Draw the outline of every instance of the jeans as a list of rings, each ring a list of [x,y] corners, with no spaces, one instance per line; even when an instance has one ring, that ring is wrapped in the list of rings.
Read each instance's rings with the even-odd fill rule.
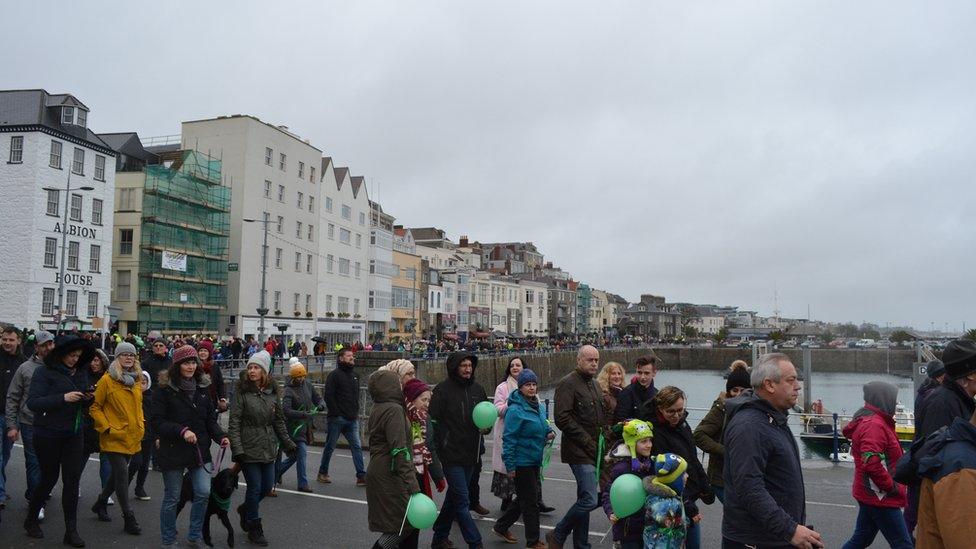
[[[508,531],[521,514],[525,528],[525,544],[530,547],[539,541],[539,497],[538,490],[540,469],[536,467],[517,467],[515,471],[514,487],[516,496],[516,500],[510,504],[505,513],[498,520],[496,524],[497,530],[503,532]]]
[[[98,453],[100,486],[103,490],[108,486],[111,476],[111,466],[107,457],[102,453]],[[89,454],[84,457],[82,464],[82,474],[84,471],[91,455]]]
[[[361,446],[358,420],[351,420],[341,417],[329,417],[327,421],[327,438],[320,463],[319,474],[328,475],[329,465],[340,434],[345,437],[350,447],[356,472],[357,478],[364,478],[366,474]]]
[[[712,485],[712,489],[715,495],[724,506],[724,502],[725,504],[724,497],[724,487],[720,486]]]
[[[453,522],[457,521],[464,540],[473,548],[482,543],[481,535],[470,514],[468,495],[468,486],[474,466],[445,465],[443,469],[448,488],[441,510],[433,526],[433,539],[432,544],[448,539]]]
[[[177,514],[176,507],[179,501],[182,485],[183,469],[163,470],[164,492],[160,514],[160,527],[163,545],[172,545],[176,543],[177,533],[176,524]],[[188,470],[193,490],[193,501],[191,506],[188,541],[199,541],[202,537],[202,529],[209,496],[211,479],[204,467],[198,466]]]
[[[5,488],[6,480],[6,466],[9,461],[14,441],[6,436],[7,428],[5,418],[0,418],[0,425],[2,425],[2,454],[0,454],[0,503],[6,499],[6,492]]]
[[[871,545],[879,530],[892,549],[911,549],[913,545],[906,526],[902,512],[897,508],[876,507],[859,503],[859,510],[854,531],[850,539],[844,544],[843,549],[862,549]]]
[[[307,488],[309,485],[307,477],[306,465],[307,459],[307,443],[304,439],[296,442],[297,450],[294,458],[286,458],[277,465],[276,476],[280,478],[292,465],[296,466],[298,488]]]
[[[589,516],[591,511],[597,507],[597,482],[595,476],[595,466],[588,464],[569,464],[577,483],[577,500],[554,529],[553,533],[556,541],[561,544],[565,542],[571,530],[573,534],[573,546],[578,549],[589,549],[591,546],[588,539],[589,535]]]
[[[483,455],[479,455],[478,461],[476,463],[473,467],[468,486],[469,507],[480,506],[480,480],[482,469],[483,460],[482,459]]]
[[[62,482],[62,507],[66,526],[70,531],[76,528],[77,507],[79,494],[79,483],[85,457],[83,435],[79,434],[74,436],[53,438],[35,436],[34,441],[41,471],[41,480],[32,493],[27,517],[37,517],[39,511],[56,484],[60,475]]]
[[[27,487],[25,497],[29,500],[30,496],[34,489],[40,482],[41,476],[39,464],[34,445],[33,432],[33,425],[23,424],[20,427],[20,434],[24,449]]]
[[[696,523],[692,521],[688,518],[690,524],[687,525],[685,545],[685,549],[699,549],[701,541],[701,530],[700,523]]]
[[[264,496],[272,490],[274,486],[275,474],[275,465],[273,461],[268,463],[246,463],[242,464],[242,470],[247,484],[244,503],[245,518],[249,520],[255,520],[260,518],[259,511],[259,505]]]

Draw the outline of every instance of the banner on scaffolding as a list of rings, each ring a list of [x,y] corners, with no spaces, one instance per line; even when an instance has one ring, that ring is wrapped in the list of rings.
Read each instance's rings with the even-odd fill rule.
[[[187,268],[187,258],[186,254],[167,251],[163,251],[162,256],[161,267],[164,269],[181,271],[182,272],[186,272]]]

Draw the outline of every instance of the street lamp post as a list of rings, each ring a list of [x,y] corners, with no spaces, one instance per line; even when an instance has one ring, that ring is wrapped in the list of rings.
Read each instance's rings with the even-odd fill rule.
[[[270,222],[270,217],[263,220],[244,218],[243,221],[250,223],[263,223],[262,264],[262,271],[260,297],[259,307],[256,312],[259,314],[259,325],[258,329],[259,335],[259,343],[263,345],[265,341],[265,317],[269,311],[266,305],[266,284],[268,240],[268,225]]]
[[[65,192],[65,203],[63,213],[63,220],[61,228],[61,243],[58,292],[58,330],[63,329],[64,319],[64,285],[66,261],[66,245],[67,229],[71,196],[71,168],[68,169],[67,183],[65,188],[42,187],[42,190],[49,191],[60,192]],[[84,191],[89,191],[96,190],[91,186],[82,186],[75,190]]]

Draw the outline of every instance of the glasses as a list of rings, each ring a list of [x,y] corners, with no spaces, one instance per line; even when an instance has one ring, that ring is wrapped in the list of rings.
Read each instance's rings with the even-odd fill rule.
[[[664,409],[663,414],[670,417],[674,417],[682,415],[685,411],[684,407],[678,409],[671,409],[665,410]]]

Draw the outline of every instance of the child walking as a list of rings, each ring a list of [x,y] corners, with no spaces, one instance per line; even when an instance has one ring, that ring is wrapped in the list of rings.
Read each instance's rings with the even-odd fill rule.
[[[643,545],[642,535],[645,524],[644,514],[639,512],[627,517],[619,517],[614,514],[609,497],[610,487],[615,479],[625,474],[634,474],[642,478],[655,476],[655,461],[651,455],[653,431],[651,424],[641,420],[629,420],[623,424],[622,433],[623,441],[615,446],[606,457],[605,463],[609,472],[601,486],[601,502],[604,510],[612,524],[613,541],[622,549],[641,549]]]

